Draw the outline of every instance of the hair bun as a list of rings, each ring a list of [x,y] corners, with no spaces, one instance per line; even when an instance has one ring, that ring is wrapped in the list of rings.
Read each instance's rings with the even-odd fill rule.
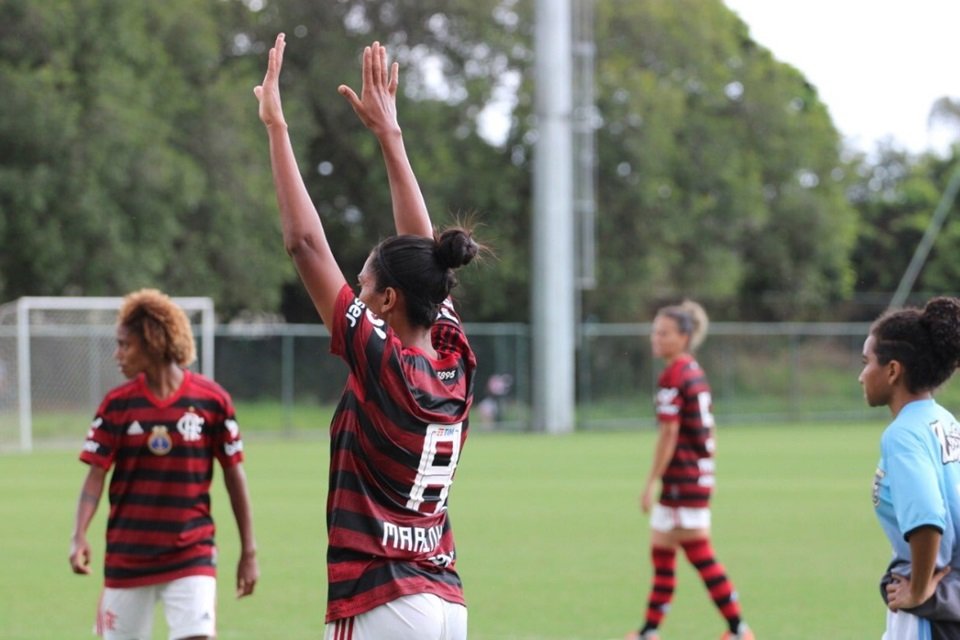
[[[443,269],[456,269],[469,264],[479,251],[480,247],[472,237],[470,233],[461,228],[451,228],[443,232],[439,237],[434,251],[437,262]]]
[[[927,302],[919,319],[920,324],[927,332],[930,337],[935,353],[941,354],[944,360],[955,367],[960,359],[960,299],[942,296],[931,299]]]

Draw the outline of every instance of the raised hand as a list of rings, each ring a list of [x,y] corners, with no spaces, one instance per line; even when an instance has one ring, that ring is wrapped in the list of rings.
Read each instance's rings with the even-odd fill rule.
[[[286,125],[283,113],[279,89],[279,77],[282,66],[285,43],[285,34],[281,33],[276,36],[275,46],[269,50],[268,65],[267,70],[262,84],[254,87],[254,93],[259,102],[259,117],[266,126],[281,125]]]
[[[388,67],[385,48],[375,41],[371,46],[365,47],[363,54],[362,73],[362,84],[360,96],[346,85],[339,85],[338,92],[346,98],[363,124],[377,136],[399,131],[396,107],[396,94],[398,85],[399,65],[395,62]]]

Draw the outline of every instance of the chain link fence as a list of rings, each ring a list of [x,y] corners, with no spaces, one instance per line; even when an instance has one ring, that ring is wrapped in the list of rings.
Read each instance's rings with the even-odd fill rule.
[[[826,420],[849,421],[877,418],[877,410],[865,406],[858,380],[863,340],[870,325],[862,323],[713,323],[707,340],[697,355],[712,384],[715,414],[720,424]],[[246,324],[215,326],[215,378],[233,395],[245,433],[324,434],[346,379],[346,365],[329,354],[329,335],[321,325]],[[93,324],[74,324],[34,335],[30,340],[33,431],[35,440],[81,440],[103,394],[123,380],[112,360],[114,337],[111,320]],[[577,427],[582,430],[648,428],[654,425],[652,402],[655,383],[662,364],[650,356],[650,324],[585,324],[580,329],[577,367]],[[523,324],[467,324],[466,329],[479,361],[471,425],[476,429],[526,431],[531,423],[530,327]],[[10,374],[17,362],[16,335],[0,324],[0,448],[17,448],[20,431],[15,378]],[[950,409],[960,409],[960,396],[949,382],[937,397]]]

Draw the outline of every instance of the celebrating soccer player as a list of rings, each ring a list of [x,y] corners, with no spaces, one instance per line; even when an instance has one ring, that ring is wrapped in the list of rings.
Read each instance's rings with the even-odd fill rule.
[[[454,270],[470,262],[480,249],[468,229],[458,227],[435,233],[406,153],[396,115],[397,64],[388,67],[385,51],[377,42],[363,51],[361,95],[343,85],[338,89],[379,142],[386,165],[397,233],[374,246],[357,278],[360,292],[355,295],[335,261],[320,219],[301,178],[282,111],[278,82],[285,48],[284,34],[279,34],[270,53],[263,84],[255,88],[260,118],[266,127],[285,245],[313,302],[332,336],[331,351],[345,360],[350,370],[347,385],[332,421],[327,519],[328,600],[325,639],[466,639],[467,618],[450,522],[447,516],[447,500],[467,431],[476,362],[448,294],[456,283]]]

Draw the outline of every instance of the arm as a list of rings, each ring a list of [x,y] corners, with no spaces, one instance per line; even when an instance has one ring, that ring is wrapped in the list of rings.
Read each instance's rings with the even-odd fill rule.
[[[949,566],[938,571],[935,566],[942,535],[935,527],[924,526],[913,531],[910,535],[909,541],[911,553],[911,576],[906,576],[894,574],[894,580],[887,586],[888,606],[892,611],[916,607],[928,600],[934,593],[940,581],[950,570]]]
[[[398,84],[398,65],[395,61],[389,68],[386,61],[386,50],[377,41],[370,47],[365,47],[363,55],[362,85],[360,98],[349,86],[341,85],[337,90],[347,99],[362,122],[376,137],[382,150],[390,188],[395,225],[398,234],[409,234],[433,238],[433,230],[428,211],[419,186],[406,153],[396,111],[396,95]]]
[[[83,484],[78,501],[75,522],[75,526],[71,539],[69,562],[74,573],[85,575],[90,573],[90,546],[86,536],[87,531],[98,506],[105,483],[106,469],[91,464]]]
[[[253,530],[252,513],[247,487],[246,477],[241,463],[224,468],[224,480],[240,536],[240,556],[237,569],[236,594],[238,598],[252,594],[259,576],[259,570],[256,555],[256,544]]]
[[[641,499],[641,507],[645,513],[650,511],[653,503],[653,493],[657,483],[663,476],[675,452],[680,425],[678,420],[667,421],[659,420],[659,436],[655,447],[653,463],[645,485]]]
[[[346,281],[330,249],[319,217],[306,189],[294,155],[282,109],[278,85],[285,43],[284,34],[279,34],[269,53],[268,68],[262,85],[255,87],[254,92],[259,102],[259,115],[267,130],[272,170],[279,208],[285,248],[293,260],[306,289],[325,324],[331,327],[336,297]]]

